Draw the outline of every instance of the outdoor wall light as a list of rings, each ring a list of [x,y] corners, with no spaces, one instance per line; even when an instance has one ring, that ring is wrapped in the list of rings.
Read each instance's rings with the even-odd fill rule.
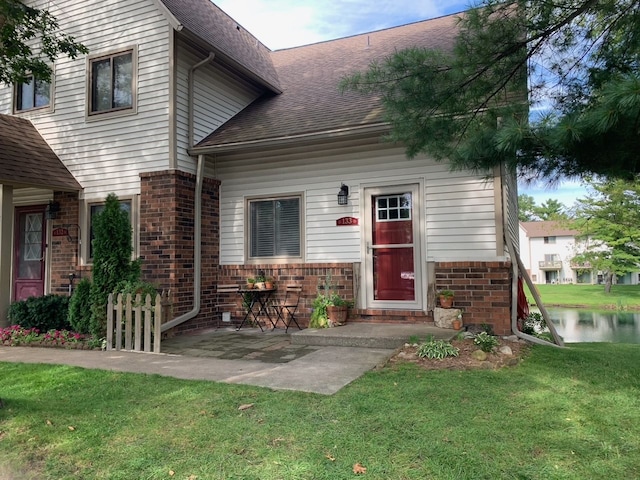
[[[348,185],[342,184],[339,191],[337,195],[338,201],[338,205],[347,205],[348,203],[349,189]]]
[[[60,211],[60,204],[61,203],[57,202],[50,201],[46,208],[45,212],[46,214],[46,218],[50,220],[52,219],[56,219],[57,215]]]

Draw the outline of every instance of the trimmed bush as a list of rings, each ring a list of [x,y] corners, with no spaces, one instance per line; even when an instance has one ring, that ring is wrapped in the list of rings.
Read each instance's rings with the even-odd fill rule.
[[[8,314],[9,320],[12,324],[20,325],[25,328],[36,328],[41,331],[58,330],[70,330],[71,326],[68,320],[69,300],[69,296],[50,294],[39,297],[31,297],[25,300],[11,303]]]
[[[77,285],[75,290],[69,302],[69,322],[75,332],[85,334],[90,333],[91,309],[91,283],[89,279],[83,278]]]

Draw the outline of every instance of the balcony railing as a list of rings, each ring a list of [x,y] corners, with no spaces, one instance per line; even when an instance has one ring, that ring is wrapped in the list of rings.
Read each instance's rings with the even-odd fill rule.
[[[562,268],[562,261],[558,260],[556,261],[540,261],[539,264],[539,268],[542,270],[561,270]]]
[[[570,266],[571,266],[572,269],[577,270],[589,270],[593,268],[590,262],[581,262],[583,263],[572,262]]]

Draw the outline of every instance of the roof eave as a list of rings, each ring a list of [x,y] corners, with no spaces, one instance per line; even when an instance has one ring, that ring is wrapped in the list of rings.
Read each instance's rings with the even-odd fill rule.
[[[349,127],[309,133],[297,134],[258,140],[228,143],[217,145],[194,147],[188,150],[190,155],[203,155],[219,153],[226,153],[235,152],[241,150],[252,150],[285,147],[295,144],[299,145],[322,141],[354,137],[368,136],[376,133],[381,134],[388,132],[390,128],[389,123],[378,123],[364,126]]]

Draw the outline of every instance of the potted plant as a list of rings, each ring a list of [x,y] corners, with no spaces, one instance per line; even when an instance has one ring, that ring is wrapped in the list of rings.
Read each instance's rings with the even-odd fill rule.
[[[335,287],[331,281],[331,275],[328,274],[323,284],[318,286],[318,292],[316,297],[312,303],[312,311],[309,326],[311,328],[324,328],[337,326],[345,324],[347,319],[348,310],[354,303],[343,298],[336,292]]]
[[[458,317],[452,322],[452,326],[454,330],[460,330],[462,327],[462,313],[460,313],[456,316]]]
[[[274,281],[273,277],[266,277],[265,282],[265,288],[268,289],[273,289],[274,287]]]
[[[346,324],[348,315],[348,309],[351,305],[353,303],[344,299],[334,292],[329,297],[326,308],[329,326],[338,326]]]
[[[446,309],[452,308],[454,299],[454,292],[451,290],[446,290],[446,289],[440,291],[438,297],[439,295],[439,300],[441,308],[448,308]]]
[[[247,289],[252,289],[255,287],[256,279],[252,277],[248,278],[247,279],[246,285]]]
[[[255,280],[255,287],[259,289],[264,289],[265,287],[265,275],[261,274],[260,274],[256,276]]]

